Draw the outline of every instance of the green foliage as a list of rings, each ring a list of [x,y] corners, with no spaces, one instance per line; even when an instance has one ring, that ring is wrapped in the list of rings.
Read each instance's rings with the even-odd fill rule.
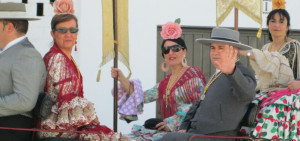
[[[180,24],[181,20],[182,19],[178,18],[175,20],[175,24],[176,23]]]

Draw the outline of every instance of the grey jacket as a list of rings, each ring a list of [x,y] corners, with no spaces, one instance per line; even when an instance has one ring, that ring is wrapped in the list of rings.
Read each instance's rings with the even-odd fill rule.
[[[31,111],[34,107],[36,103],[38,96],[39,92],[42,92],[44,89],[46,77],[46,70],[44,62],[40,54],[26,38],[18,43],[12,46],[5,51],[0,54],[0,117],[20,114],[28,117],[32,117]]]
[[[186,129],[190,126],[188,133],[205,134],[210,134],[235,130],[237,130],[241,121],[247,110],[249,103],[254,100],[255,96],[256,80],[253,72],[245,67],[239,62],[237,62],[234,72],[230,75],[222,74],[214,81],[208,89],[204,100],[200,102],[198,101],[191,107],[186,116],[180,128],[181,129]]]

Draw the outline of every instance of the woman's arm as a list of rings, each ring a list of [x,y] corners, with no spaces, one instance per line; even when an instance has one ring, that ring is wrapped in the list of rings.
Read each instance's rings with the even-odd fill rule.
[[[251,50],[239,50],[239,54],[243,56],[248,56],[248,58],[252,60],[255,61],[254,55]],[[248,55],[249,55],[249,56]]]
[[[51,60],[47,65],[46,63],[48,73],[47,80],[49,82],[50,82],[47,87],[53,87],[54,90],[50,90],[59,93],[53,93],[53,94],[57,95],[53,97],[58,97],[58,95],[63,95],[70,92],[70,90],[74,90],[72,89],[66,89],[65,91],[61,90],[63,86],[64,86],[68,87],[72,85],[71,79],[67,78],[68,75],[66,71],[68,69],[67,66],[67,61],[65,57],[61,54],[59,53],[55,55],[49,60]]]
[[[134,84],[129,81],[130,80],[126,78],[123,74],[121,70],[117,68],[112,68],[111,70],[111,74],[112,78],[118,78],[118,81],[120,81],[122,87],[130,96],[134,91]]]

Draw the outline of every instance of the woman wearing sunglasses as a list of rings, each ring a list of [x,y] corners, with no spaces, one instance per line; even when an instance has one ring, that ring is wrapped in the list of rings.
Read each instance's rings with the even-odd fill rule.
[[[162,56],[165,60],[161,66],[163,71],[167,72],[170,67],[171,73],[167,75],[165,79],[164,79],[149,90],[142,91],[141,81],[137,80],[130,80],[125,77],[124,76],[121,70],[112,67],[111,74],[113,78],[117,77],[120,82],[119,91],[119,112],[122,118],[129,122],[133,120],[137,120],[137,114],[142,114],[142,107],[143,103],[155,102],[157,99],[159,103],[159,112],[163,115],[163,119],[150,119],[145,122],[144,126],[136,125],[132,128],[132,134],[129,135],[131,139],[138,140],[143,140],[147,139],[152,140],[158,140],[167,132],[178,131],[179,127],[191,105],[200,99],[200,95],[204,92],[205,78],[199,68],[187,66],[187,62],[185,57],[187,53],[187,48],[184,40],[180,38],[182,31],[178,23],[168,22],[162,26],[161,35],[164,39],[161,46]],[[158,130],[164,131],[166,132],[158,132]]]
[[[95,112],[94,105],[85,98],[84,99],[83,91],[82,76],[72,56],[71,55],[73,48],[76,44],[78,29],[78,22],[76,17],[73,13],[73,5],[71,0],[56,0],[54,3],[54,7],[56,11],[60,9],[52,19],[51,24],[52,29],[51,34],[54,43],[50,50],[44,57],[45,64],[48,72],[46,81],[45,92],[51,95],[53,106],[49,117],[41,119],[40,127],[47,130],[51,129],[55,130],[78,131],[86,131],[99,133],[99,137],[96,133],[75,133],[65,132],[61,133],[55,132],[39,132],[39,136],[42,138],[54,137],[65,138],[77,138],[87,140],[96,140],[105,139],[109,140],[112,137],[113,131],[105,126],[100,126],[97,116]],[[63,9],[64,7],[58,7],[67,5],[68,4],[72,4],[66,7],[71,7],[71,9]]]

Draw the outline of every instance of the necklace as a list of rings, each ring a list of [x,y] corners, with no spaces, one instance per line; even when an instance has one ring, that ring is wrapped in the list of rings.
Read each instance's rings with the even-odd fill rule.
[[[219,72],[217,76],[217,72],[215,72],[213,76],[211,78],[207,84],[204,89],[204,93],[201,95],[200,99],[203,100],[204,100],[206,92],[212,83],[222,74],[224,73],[220,72]]]
[[[207,84],[204,89],[204,91],[202,95],[200,97],[201,100],[204,100],[206,93],[211,84],[222,74],[223,74],[223,72],[219,72],[217,76],[217,72],[215,72],[213,76],[212,76]],[[237,59],[236,62],[240,60],[238,59]]]
[[[272,45],[275,43],[272,42],[269,48],[270,53],[272,51],[274,51],[279,52],[282,47],[286,42],[285,41],[281,44],[280,45],[278,50],[275,46]]]
[[[170,91],[173,86],[177,81],[183,72],[184,72],[185,68],[186,67],[182,67],[179,73],[176,74],[174,78],[173,76],[173,79],[171,79],[173,75],[173,73],[171,76],[168,82],[167,88],[166,91],[166,98],[165,96],[166,102],[166,108],[168,108],[168,102],[170,95]]]
[[[72,57],[71,56],[71,60],[74,64],[77,70],[79,79],[80,79],[80,72],[76,63]]]

